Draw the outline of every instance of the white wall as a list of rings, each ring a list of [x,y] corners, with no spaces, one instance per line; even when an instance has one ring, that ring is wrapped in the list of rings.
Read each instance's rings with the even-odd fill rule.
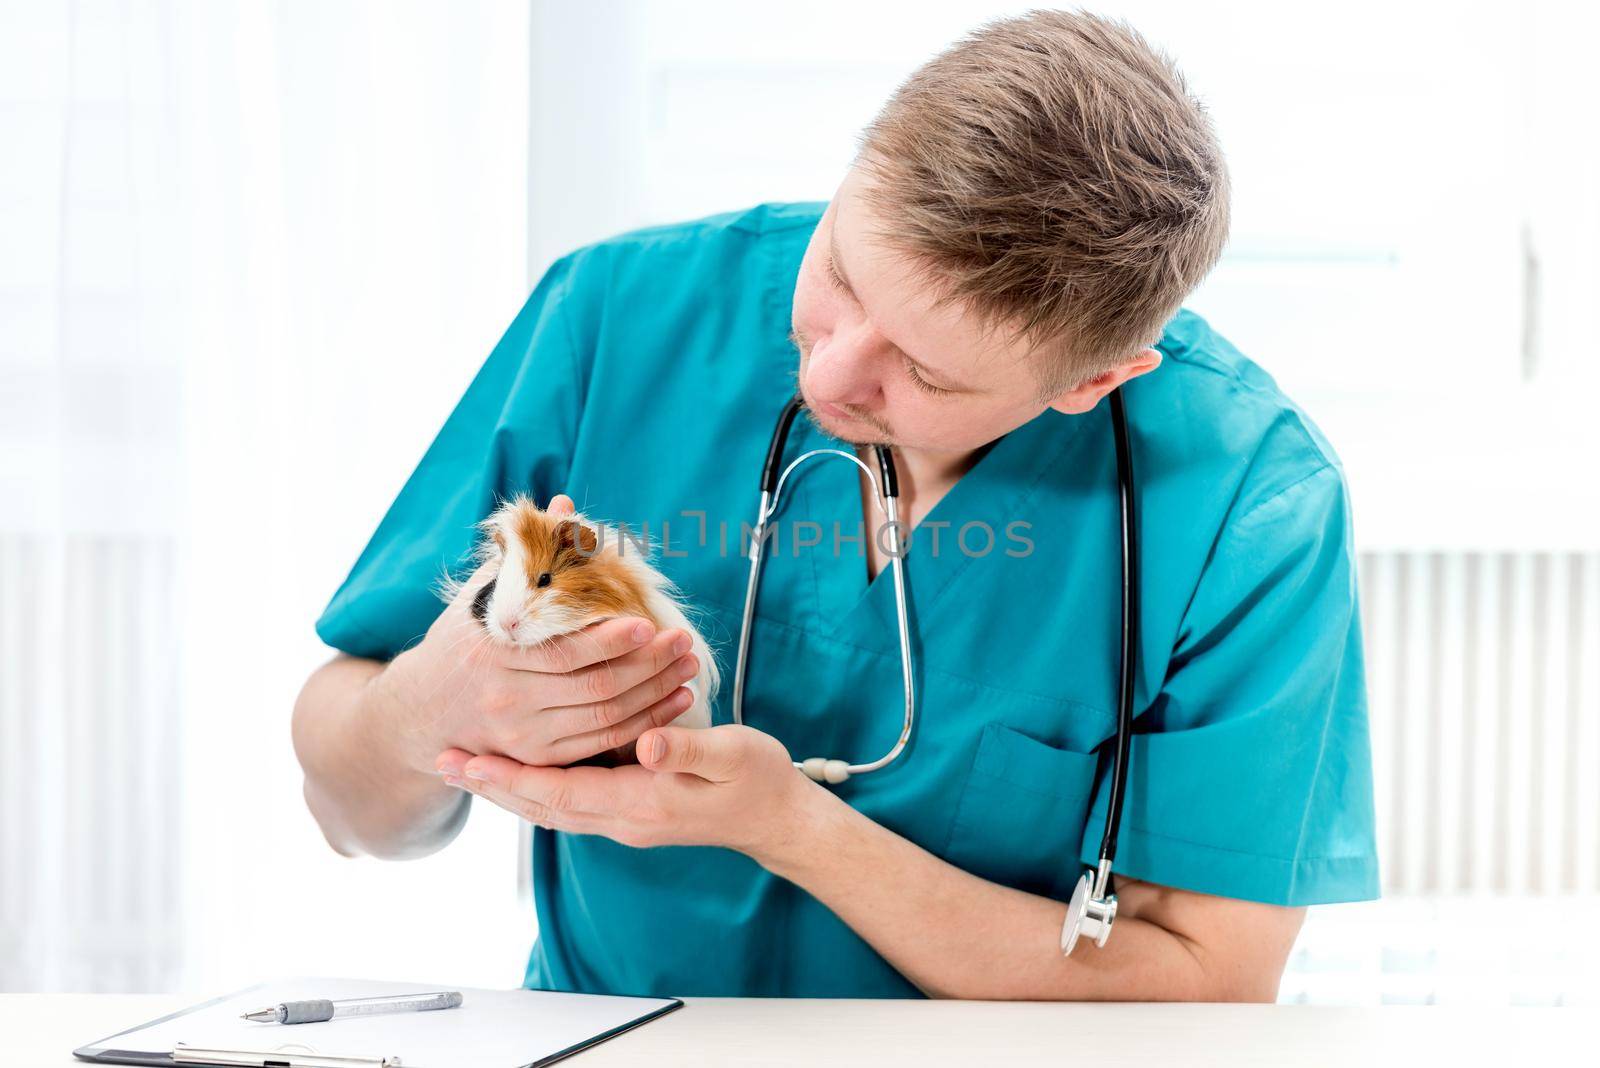
[[[1233,238],[1222,263],[1190,303],[1280,380],[1326,430],[1348,465],[1363,549],[1578,549],[1600,547],[1600,480],[1590,478],[1580,458],[1600,454],[1600,424],[1589,414],[1600,377],[1600,353],[1588,321],[1600,275],[1590,251],[1600,240],[1600,150],[1586,133],[1600,102],[1584,53],[1600,25],[1593,5],[1357,0],[1332,6],[1245,0],[1200,5],[1169,0],[1108,0],[1092,9],[1124,18],[1174,56],[1217,123],[1235,184]],[[769,199],[827,199],[851,156],[856,133],[905,73],[980,22],[1034,5],[961,0],[867,4],[830,0],[800,5],[612,0],[587,5],[536,5],[534,194],[529,206],[534,262],[623,227],[719,211]]]

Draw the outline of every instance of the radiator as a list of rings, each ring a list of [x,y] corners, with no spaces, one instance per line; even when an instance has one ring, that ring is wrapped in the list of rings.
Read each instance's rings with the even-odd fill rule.
[[[178,767],[182,758],[178,693],[178,635],[174,617],[176,553],[170,539],[123,536],[44,536],[0,533],[0,990],[141,991],[171,989],[180,963],[181,933],[178,899],[182,857]]]
[[[1564,894],[1600,892],[1600,553],[1408,553],[1362,555],[1359,569],[1382,864],[1386,891],[1402,894]]]

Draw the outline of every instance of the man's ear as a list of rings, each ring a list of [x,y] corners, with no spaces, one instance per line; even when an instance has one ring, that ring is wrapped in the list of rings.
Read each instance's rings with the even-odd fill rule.
[[[1047,406],[1065,414],[1080,414],[1090,411],[1109,393],[1125,382],[1156,369],[1162,361],[1161,353],[1153,348],[1146,348],[1129,361],[1088,380],[1050,400]]]

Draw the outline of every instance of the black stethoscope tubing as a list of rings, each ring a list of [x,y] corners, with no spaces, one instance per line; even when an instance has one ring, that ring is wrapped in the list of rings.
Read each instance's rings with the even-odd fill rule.
[[[1100,862],[1108,868],[1114,861],[1117,848],[1130,752],[1132,731],[1132,712],[1140,638],[1140,563],[1136,497],[1130,438],[1121,388],[1109,394],[1115,444],[1120,504],[1122,573],[1120,666],[1116,739],[1107,819],[1099,853]]]
[[[1116,735],[1106,821],[1099,851],[1098,880],[1093,885],[1092,899],[1112,900],[1111,913],[1114,918],[1114,885],[1111,869],[1116,854],[1130,758],[1134,695],[1140,638],[1140,569],[1137,507],[1131,445],[1122,390],[1118,388],[1109,394],[1116,458],[1121,536],[1120,659]],[[775,427],[762,470],[761,489],[765,499],[776,492],[785,448],[790,430],[804,403],[797,395],[786,404]],[[878,444],[874,449],[881,475],[880,491],[885,498],[898,498],[897,472],[890,448]]]

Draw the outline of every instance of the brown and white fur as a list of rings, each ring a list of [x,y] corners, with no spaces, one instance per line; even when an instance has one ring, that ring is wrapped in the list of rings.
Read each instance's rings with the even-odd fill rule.
[[[606,619],[635,615],[650,619],[661,630],[677,628],[688,632],[700,671],[688,684],[695,699],[673,724],[700,728],[711,726],[711,707],[720,685],[720,673],[709,646],[689,618],[674,585],[647,561],[648,546],[624,537],[617,529],[590,521],[580,513],[553,517],[520,494],[502,505],[478,525],[485,535],[476,549],[476,565],[498,562],[497,574],[474,596],[473,614],[496,640],[518,646],[532,646]],[[463,584],[449,581],[441,586],[440,596],[452,602]]]

